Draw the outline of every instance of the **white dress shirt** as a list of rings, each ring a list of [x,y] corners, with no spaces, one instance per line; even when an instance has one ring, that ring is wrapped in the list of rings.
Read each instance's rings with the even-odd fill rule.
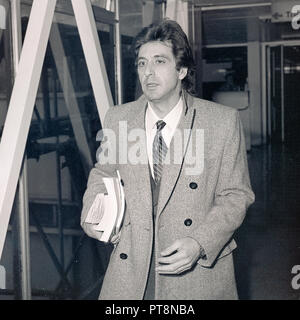
[[[180,97],[179,101],[171,111],[162,119],[158,117],[149,102],[147,108],[145,118],[145,122],[147,145],[147,151],[148,159],[152,175],[154,178],[153,168],[153,164],[152,149],[153,141],[157,131],[156,122],[160,120],[163,120],[166,124],[162,131],[162,135],[167,147],[169,148],[171,141],[176,129],[182,114],[183,106],[183,101],[181,97]]]

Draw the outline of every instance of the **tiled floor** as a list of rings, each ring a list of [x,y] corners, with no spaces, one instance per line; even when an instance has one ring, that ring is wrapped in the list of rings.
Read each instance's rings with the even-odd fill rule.
[[[254,147],[248,154],[249,168],[252,184],[256,197],[256,201],[249,209],[245,220],[235,236],[239,246],[234,253],[238,286],[240,299],[248,299],[255,300],[300,299],[300,290],[293,289],[291,283],[293,276],[291,270],[294,265],[300,265],[300,152],[280,146],[269,146]]]

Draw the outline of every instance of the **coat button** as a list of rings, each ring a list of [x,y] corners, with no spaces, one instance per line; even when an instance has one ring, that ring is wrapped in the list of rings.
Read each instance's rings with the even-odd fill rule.
[[[120,181],[122,186],[124,186],[124,182],[122,178],[121,181]]]
[[[186,219],[184,222],[185,226],[190,226],[192,224],[192,220],[190,219]]]
[[[190,188],[192,189],[196,189],[198,187],[197,183],[193,182],[192,181],[189,185]]]
[[[122,253],[120,254],[120,258],[124,260],[127,259],[128,256],[126,255],[128,254]]]

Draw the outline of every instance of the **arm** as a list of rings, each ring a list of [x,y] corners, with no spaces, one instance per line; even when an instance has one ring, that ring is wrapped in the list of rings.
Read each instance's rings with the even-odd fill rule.
[[[179,239],[170,246],[161,252],[162,257],[158,259],[158,263],[164,264],[157,268],[158,272],[168,274],[177,274],[190,269],[197,262],[203,266],[208,267],[212,265],[223,248],[230,239],[235,231],[241,224],[245,216],[247,208],[254,200],[254,195],[251,189],[243,131],[237,110],[234,114],[234,118],[229,121],[227,134],[223,152],[220,171],[216,189],[214,205],[208,213],[203,223],[186,238]]]
[[[236,110],[233,121],[229,122],[228,127],[219,176],[216,189],[214,205],[208,213],[204,222],[201,226],[194,231],[191,235],[204,249],[206,256],[206,260],[200,259],[197,263],[208,267],[212,265],[222,249],[230,239],[235,231],[241,224],[245,216],[246,211],[250,204],[254,202],[254,194],[251,188],[249,176],[246,151],[243,131],[238,112]]]
[[[116,162],[111,159],[113,161],[108,161],[105,151],[109,150],[112,154],[116,154],[115,151],[115,141],[109,141],[109,138],[107,136],[107,141],[102,141],[99,148],[97,152],[97,162],[90,172],[87,184],[87,188],[84,194],[83,199],[83,206],[81,214],[81,225],[84,230],[89,236],[94,238],[99,239],[102,233],[93,229],[90,224],[86,224],[84,221],[95,199],[97,194],[106,192],[106,188],[103,182],[102,177],[116,177]],[[112,108],[107,113],[105,117],[104,124],[103,128],[108,129],[111,125],[111,114]]]

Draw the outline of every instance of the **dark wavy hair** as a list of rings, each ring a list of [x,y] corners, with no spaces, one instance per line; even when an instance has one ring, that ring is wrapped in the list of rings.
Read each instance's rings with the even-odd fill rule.
[[[177,22],[169,19],[164,19],[161,23],[152,24],[147,27],[143,28],[141,32],[137,36],[135,40],[134,46],[135,54],[135,59],[136,63],[141,46],[149,42],[153,41],[170,42],[172,45],[172,50],[175,58],[177,71],[184,66],[188,69],[186,77],[182,81],[182,88],[191,93],[193,93],[194,79],[194,73],[195,65],[191,48],[186,35],[180,26]]]

